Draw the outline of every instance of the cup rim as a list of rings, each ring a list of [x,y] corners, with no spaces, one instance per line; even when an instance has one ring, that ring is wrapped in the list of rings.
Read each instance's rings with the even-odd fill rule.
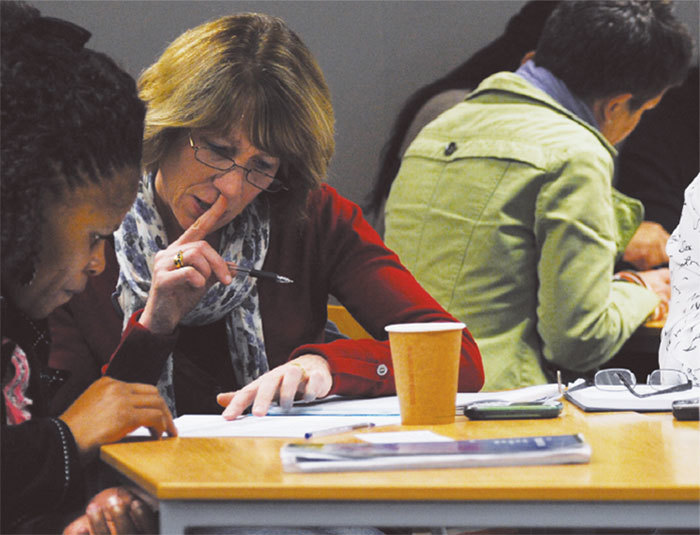
[[[459,322],[420,322],[416,323],[404,323],[387,325],[384,329],[388,332],[409,333],[438,332],[454,330],[462,330],[467,326],[463,323]]]

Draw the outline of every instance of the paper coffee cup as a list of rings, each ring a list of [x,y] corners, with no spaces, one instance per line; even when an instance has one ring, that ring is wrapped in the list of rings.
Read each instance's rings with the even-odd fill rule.
[[[389,337],[397,395],[399,400],[402,424],[407,425],[426,425],[454,423],[462,331],[465,327],[464,323],[452,322],[436,322],[434,323],[413,323],[389,325],[384,329],[389,333]]]

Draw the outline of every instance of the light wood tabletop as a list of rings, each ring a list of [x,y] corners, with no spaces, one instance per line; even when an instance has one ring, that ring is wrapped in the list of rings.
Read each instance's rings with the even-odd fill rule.
[[[644,327],[649,328],[647,329],[657,330],[659,331],[664,327],[666,319],[664,318],[660,320],[651,320],[644,323]]]
[[[566,402],[561,418],[545,420],[470,421],[460,415],[452,425],[414,428],[427,429],[457,439],[492,438],[557,434],[582,433],[593,450],[590,464],[367,472],[304,474],[282,472],[279,449],[286,442],[303,442],[297,439],[244,438],[178,438],[107,445],[100,451],[103,460],[160,500],[252,500],[445,500],[650,501],[700,501],[700,428],[698,422],[677,422],[670,413],[639,414],[630,412],[587,414]],[[355,441],[354,432],[315,440],[319,442]],[[392,427],[375,428],[374,433],[408,428]]]

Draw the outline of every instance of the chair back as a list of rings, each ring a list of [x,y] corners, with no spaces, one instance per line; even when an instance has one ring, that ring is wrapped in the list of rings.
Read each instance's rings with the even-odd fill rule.
[[[373,338],[353,317],[346,308],[340,305],[328,305],[328,319],[337,325],[339,331],[352,339],[371,339]]]

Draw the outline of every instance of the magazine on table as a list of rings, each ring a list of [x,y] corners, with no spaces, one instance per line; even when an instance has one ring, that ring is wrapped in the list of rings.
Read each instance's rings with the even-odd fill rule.
[[[590,461],[591,449],[581,434],[463,440],[443,442],[375,443],[297,443],[287,444],[282,447],[280,453],[284,470],[290,472],[313,472],[424,469],[464,467],[533,465],[585,463]]]

